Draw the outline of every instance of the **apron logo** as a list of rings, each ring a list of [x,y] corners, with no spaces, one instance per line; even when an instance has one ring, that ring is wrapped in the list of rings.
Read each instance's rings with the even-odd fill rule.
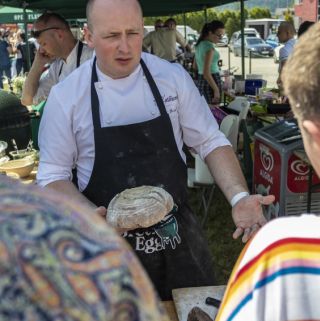
[[[156,233],[160,238],[163,245],[163,248],[170,244],[172,249],[176,249],[176,241],[178,245],[179,244],[181,243],[181,239],[178,233],[178,224],[176,218],[172,215],[168,215],[167,217],[155,226],[154,225],[154,229]]]

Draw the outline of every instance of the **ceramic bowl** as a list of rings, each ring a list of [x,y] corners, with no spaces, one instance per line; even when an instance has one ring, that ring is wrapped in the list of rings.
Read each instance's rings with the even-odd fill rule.
[[[0,165],[0,172],[13,173],[18,174],[20,178],[21,178],[29,176],[34,167],[35,163],[32,159],[29,159],[25,158],[27,159],[12,160]]]
[[[38,151],[34,149],[30,150],[22,149],[23,150],[13,151],[9,152],[10,156],[15,160],[17,159],[21,159],[26,157],[31,158],[35,161],[39,160],[38,159]]]

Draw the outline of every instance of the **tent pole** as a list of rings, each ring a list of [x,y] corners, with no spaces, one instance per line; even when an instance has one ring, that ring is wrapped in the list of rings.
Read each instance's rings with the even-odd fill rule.
[[[186,14],[184,11],[183,15],[183,19],[184,29],[184,34],[185,40],[187,40],[187,36],[186,23]]]
[[[240,0],[240,5],[241,23],[241,56],[242,74],[242,78],[245,79],[245,57],[244,52],[245,54],[244,34],[245,18],[244,4],[244,0]]]
[[[30,70],[31,63],[30,54],[29,39],[28,34],[28,30],[27,26],[28,20],[26,9],[28,3],[24,2],[22,3],[23,9],[24,24],[25,36],[26,42],[27,58],[27,62],[28,70]]]
[[[208,21],[207,8],[208,7],[204,6],[204,13],[205,23],[209,22]]]

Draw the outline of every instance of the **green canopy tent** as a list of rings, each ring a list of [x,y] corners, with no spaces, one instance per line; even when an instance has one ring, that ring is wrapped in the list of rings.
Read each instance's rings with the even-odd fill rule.
[[[204,9],[230,3],[235,2],[241,2],[241,15],[242,13],[241,25],[242,31],[244,27],[244,0],[234,1],[236,0],[139,0],[143,10],[144,16],[159,16],[179,14],[189,12],[204,10]],[[0,0],[0,5],[4,5],[9,6],[35,10],[48,10],[60,13],[66,18],[81,18],[85,17],[85,12],[86,0],[29,0],[26,2],[23,0]],[[245,73],[244,68],[244,41],[242,38],[242,77]],[[27,15],[25,12],[25,18]],[[241,35],[244,35],[243,31]]]
[[[141,5],[145,16],[155,16],[170,15],[187,12],[198,11],[208,8],[234,2],[236,0],[140,0]],[[86,0],[27,0],[27,9],[49,10],[61,13],[67,18],[81,18],[85,17],[85,12]],[[0,5],[4,5],[23,8],[23,6],[26,2],[19,0],[0,0]]]
[[[11,23],[24,23],[24,10],[20,8],[7,7],[4,7],[0,8],[0,24]],[[27,18],[27,22],[32,22],[38,18],[40,14],[40,13],[33,12],[32,10],[26,10]]]

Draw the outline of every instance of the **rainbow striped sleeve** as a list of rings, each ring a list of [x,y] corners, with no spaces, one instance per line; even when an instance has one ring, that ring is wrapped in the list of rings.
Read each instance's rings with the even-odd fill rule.
[[[287,237],[271,243],[243,265],[243,258],[252,245],[253,241],[243,250],[231,275],[223,301],[216,320],[221,321],[251,321],[255,320],[259,321],[268,320],[272,321],[283,320],[320,320],[320,238],[292,237]]]

